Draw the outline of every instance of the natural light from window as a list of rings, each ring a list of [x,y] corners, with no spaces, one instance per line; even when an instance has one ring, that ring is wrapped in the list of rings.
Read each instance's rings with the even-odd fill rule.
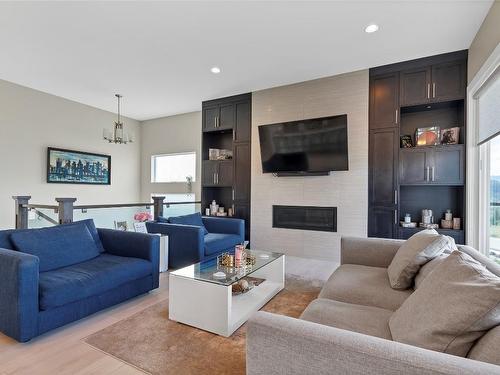
[[[489,149],[490,151],[489,165],[490,163],[490,244],[490,256],[498,263],[500,263],[500,136],[497,136],[490,141]]]
[[[153,155],[151,158],[151,182],[156,183],[172,183],[187,182],[188,177],[192,177],[192,181],[195,181],[196,169],[196,152],[187,152],[185,153],[181,153],[158,155]]]

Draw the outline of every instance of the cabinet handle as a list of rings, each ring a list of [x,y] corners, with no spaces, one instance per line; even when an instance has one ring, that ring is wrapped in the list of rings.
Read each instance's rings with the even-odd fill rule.
[[[213,183],[216,184],[216,175],[217,174],[213,173]]]
[[[214,128],[218,127],[217,126],[217,116],[215,116],[214,119]]]
[[[219,176],[217,172],[216,175],[216,183],[219,184]]]
[[[431,174],[432,178],[431,176],[433,183],[435,180],[435,167],[433,167],[435,166],[431,167]]]
[[[433,83],[433,98],[435,98],[436,92],[436,85],[434,81]]]
[[[429,166],[426,166],[425,169],[425,181],[429,181],[429,174],[430,170]]]
[[[235,196],[235,192],[233,187],[232,192],[232,199],[234,202]]]
[[[396,109],[395,112],[395,122],[397,125],[398,121],[398,109]]]
[[[221,117],[217,116],[217,127],[220,127],[220,118]]]
[[[397,220],[398,222],[397,217],[397,210],[394,210],[394,224],[397,224]]]
[[[428,83],[427,86],[427,98],[430,99],[430,83]]]
[[[394,192],[394,202],[397,206],[398,202],[398,192],[396,189]]]

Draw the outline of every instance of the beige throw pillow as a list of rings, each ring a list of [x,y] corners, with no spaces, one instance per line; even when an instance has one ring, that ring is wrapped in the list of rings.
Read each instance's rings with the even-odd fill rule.
[[[401,306],[390,318],[389,325],[393,340],[404,343],[464,357],[477,339],[484,335],[486,331],[500,324],[500,278],[490,272],[480,263],[476,261],[468,255],[459,251],[454,251],[425,278],[420,286]]]
[[[449,254],[447,253],[442,253],[421,267],[417,274],[416,275],[414,281],[414,289],[415,289],[419,288],[425,278],[441,263],[447,258]]]
[[[433,229],[427,229],[419,232],[410,237],[398,250],[391,263],[388,268],[388,273],[390,284],[392,288],[402,290],[407,289],[412,286],[414,277],[418,272],[420,267],[445,251],[453,250],[456,248],[453,238],[439,234]]]

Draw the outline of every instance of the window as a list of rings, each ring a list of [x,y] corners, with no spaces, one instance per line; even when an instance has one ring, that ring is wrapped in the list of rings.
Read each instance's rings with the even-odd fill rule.
[[[489,153],[489,211],[490,215],[489,236],[489,253],[490,257],[500,264],[500,136],[497,136],[489,141],[488,149]]]
[[[187,177],[192,177],[192,181],[195,181],[196,171],[196,152],[187,152],[185,153],[180,153],[160,155],[153,155],[151,158],[151,182],[156,183],[164,183],[187,182]]]

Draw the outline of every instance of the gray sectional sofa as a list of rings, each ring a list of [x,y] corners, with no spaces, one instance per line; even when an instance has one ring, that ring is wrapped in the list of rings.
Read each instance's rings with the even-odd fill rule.
[[[393,341],[389,327],[389,318],[412,293],[414,289],[396,290],[391,288],[387,274],[387,268],[398,249],[404,241],[379,239],[343,238],[341,242],[341,265],[331,276],[316,299],[308,306],[299,319],[259,311],[248,321],[247,342],[247,375],[274,374],[466,374],[500,374],[500,326],[493,328],[475,343],[466,358],[443,353]],[[458,246],[460,250],[486,266],[489,271],[500,277],[500,266],[470,247]]]

